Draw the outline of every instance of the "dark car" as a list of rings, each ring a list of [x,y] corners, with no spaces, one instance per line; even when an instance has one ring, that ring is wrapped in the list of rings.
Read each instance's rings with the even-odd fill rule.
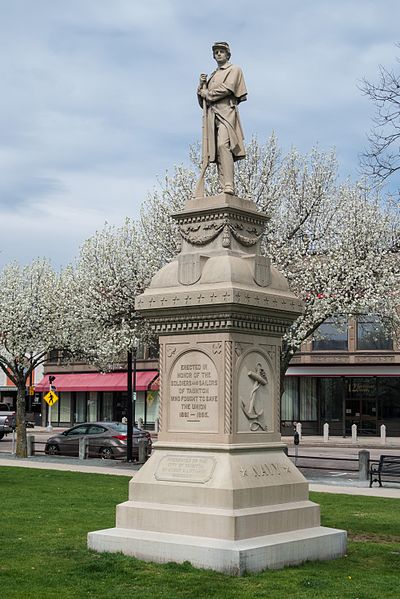
[[[127,425],[119,422],[94,422],[79,424],[47,439],[45,450],[45,454],[56,455],[60,455],[79,456],[79,439],[86,438],[88,443],[87,456],[106,459],[119,458],[126,458],[127,454]],[[151,434],[133,426],[133,439],[132,452],[134,460],[139,458],[139,442],[142,438],[147,440],[147,452],[150,456],[152,445]]]

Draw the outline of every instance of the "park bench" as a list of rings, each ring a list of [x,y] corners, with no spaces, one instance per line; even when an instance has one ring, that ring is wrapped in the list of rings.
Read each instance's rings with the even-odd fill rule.
[[[381,455],[378,463],[372,463],[370,469],[370,488],[374,482],[378,482],[380,487],[382,487],[382,476],[387,477],[395,477],[399,478],[400,483],[400,456],[388,455]]]

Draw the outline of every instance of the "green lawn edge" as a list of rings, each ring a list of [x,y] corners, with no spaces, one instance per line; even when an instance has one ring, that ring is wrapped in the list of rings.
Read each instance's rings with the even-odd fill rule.
[[[100,554],[86,549],[87,532],[114,526],[116,505],[127,499],[130,477],[0,466],[0,495],[3,516],[0,539],[0,586],[2,599],[26,597],[43,599],[93,597],[104,599],[118,596],[148,598],[189,598],[199,597],[244,599],[257,598],[281,599],[288,594],[297,599],[309,598],[330,599],[399,598],[400,534],[400,500],[328,493],[310,493],[310,499],[321,505],[321,525],[348,530],[349,537],[348,552],[344,558],[326,562],[310,562],[294,567],[243,576],[239,578],[194,568],[189,564],[161,564],[147,563],[119,554]]]

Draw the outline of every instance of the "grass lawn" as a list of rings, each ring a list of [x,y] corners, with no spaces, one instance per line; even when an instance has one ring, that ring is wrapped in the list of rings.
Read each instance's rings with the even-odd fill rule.
[[[125,477],[6,467],[0,469],[1,520],[0,529],[0,594],[1,598],[65,599],[87,597],[122,599],[188,598],[277,599],[336,599],[400,598],[400,500],[311,493],[311,499],[321,504],[323,525],[347,529],[349,535],[348,556],[335,561],[307,563],[301,566],[236,578],[192,568],[189,564],[178,565],[172,564],[158,565],[115,554],[97,554],[86,549],[86,536],[88,531],[115,526],[115,505],[127,499],[129,478]]]

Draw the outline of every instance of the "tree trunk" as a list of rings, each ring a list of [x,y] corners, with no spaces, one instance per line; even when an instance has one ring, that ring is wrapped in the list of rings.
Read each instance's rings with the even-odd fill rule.
[[[25,381],[18,383],[17,392],[16,426],[17,438],[16,449],[16,453],[17,457],[23,458],[27,457],[27,446],[26,423],[25,395],[26,393],[26,385]]]

